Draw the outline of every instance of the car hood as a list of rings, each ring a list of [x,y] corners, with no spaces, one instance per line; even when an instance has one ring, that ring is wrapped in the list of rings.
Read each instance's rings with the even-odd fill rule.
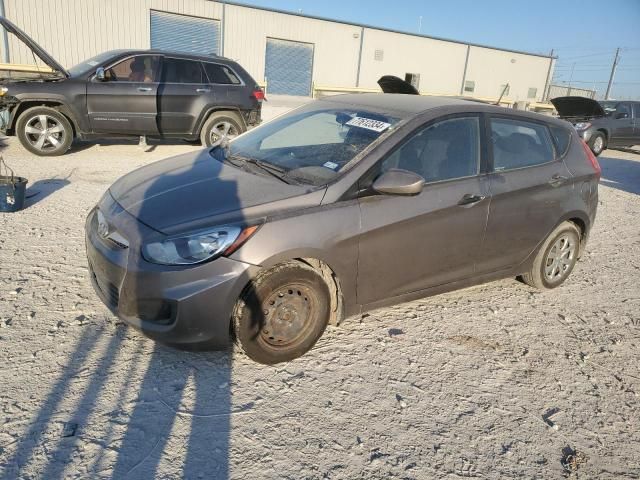
[[[55,75],[69,77],[69,73],[45,50],[24,32],[11,22],[7,18],[0,16],[0,24],[8,33],[12,33],[22,42],[39,58],[48,66],[49,66]],[[52,73],[50,72],[42,72],[38,70],[36,66],[16,65],[9,68],[4,68],[5,71],[14,71],[24,73]]]
[[[604,116],[605,113],[601,105],[595,100],[584,97],[576,96],[567,96],[563,97],[558,97],[550,100],[556,109],[560,117],[591,117]]]
[[[390,75],[387,75],[380,78],[377,83],[380,87],[384,93],[406,94],[410,94],[419,95],[418,90],[414,86],[398,77]]]
[[[246,218],[253,206],[268,204],[293,197],[304,196],[312,190],[305,186],[285,184],[278,179],[245,171],[214,159],[206,149],[166,159],[138,169],[122,177],[108,189],[115,201],[144,224],[162,233],[170,233],[185,228],[198,228],[221,218],[232,218],[236,221]],[[314,203],[319,204],[321,196]]]

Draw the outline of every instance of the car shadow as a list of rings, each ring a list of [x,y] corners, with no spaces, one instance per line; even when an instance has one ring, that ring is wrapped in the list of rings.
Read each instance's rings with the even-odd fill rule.
[[[200,141],[188,141],[180,139],[169,139],[147,138],[146,141],[146,145],[140,145],[139,139],[125,138],[121,139],[110,139],[88,140],[75,140],[69,151],[70,153],[79,152],[89,149],[96,146],[106,146],[125,145],[140,146],[141,151],[146,152],[150,152],[155,150],[160,146],[185,145],[200,146]]]
[[[59,190],[60,190],[71,183],[68,178],[61,178],[63,179],[55,178],[39,180],[27,185],[27,189],[25,193],[25,208],[28,208],[42,201]]]
[[[600,184],[609,187],[635,194],[640,194],[640,161],[631,160],[600,156],[598,161],[602,169],[602,174]]]

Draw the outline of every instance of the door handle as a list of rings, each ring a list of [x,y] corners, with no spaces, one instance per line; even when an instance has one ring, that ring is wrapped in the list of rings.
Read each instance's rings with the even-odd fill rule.
[[[210,89],[204,88],[199,88],[195,90],[197,91],[195,92],[200,93],[210,93],[211,91]]]
[[[554,174],[548,182],[550,186],[559,186],[565,183],[568,179],[569,178],[558,174]]]
[[[484,196],[472,194],[465,194],[460,200],[457,205],[464,206],[470,206],[475,204],[485,199],[486,197]]]
[[[149,92],[153,89],[150,87],[138,87],[137,90],[141,92]]]

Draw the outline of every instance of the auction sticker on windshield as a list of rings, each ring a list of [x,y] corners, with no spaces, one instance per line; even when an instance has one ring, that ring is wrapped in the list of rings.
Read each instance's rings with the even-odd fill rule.
[[[361,117],[355,117],[345,123],[347,125],[362,128],[374,131],[380,133],[387,129],[391,124],[382,121]]]

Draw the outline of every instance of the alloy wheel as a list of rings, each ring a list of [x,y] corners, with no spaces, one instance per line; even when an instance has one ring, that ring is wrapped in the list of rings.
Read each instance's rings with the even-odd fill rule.
[[[594,153],[600,153],[603,149],[604,145],[604,141],[602,137],[598,136],[594,141],[593,146]]]
[[[57,150],[64,142],[66,134],[64,126],[55,118],[49,115],[44,114],[40,114],[29,119],[25,124],[25,136],[28,142],[36,149],[44,152]]]
[[[225,137],[229,141],[239,135],[237,128],[228,121],[220,121],[214,125],[211,129],[210,134],[210,141],[212,145]]]
[[[544,272],[546,280],[550,282],[556,282],[562,280],[569,272],[574,261],[576,253],[576,244],[574,239],[569,235],[562,235],[555,242],[547,255],[544,267]]]

